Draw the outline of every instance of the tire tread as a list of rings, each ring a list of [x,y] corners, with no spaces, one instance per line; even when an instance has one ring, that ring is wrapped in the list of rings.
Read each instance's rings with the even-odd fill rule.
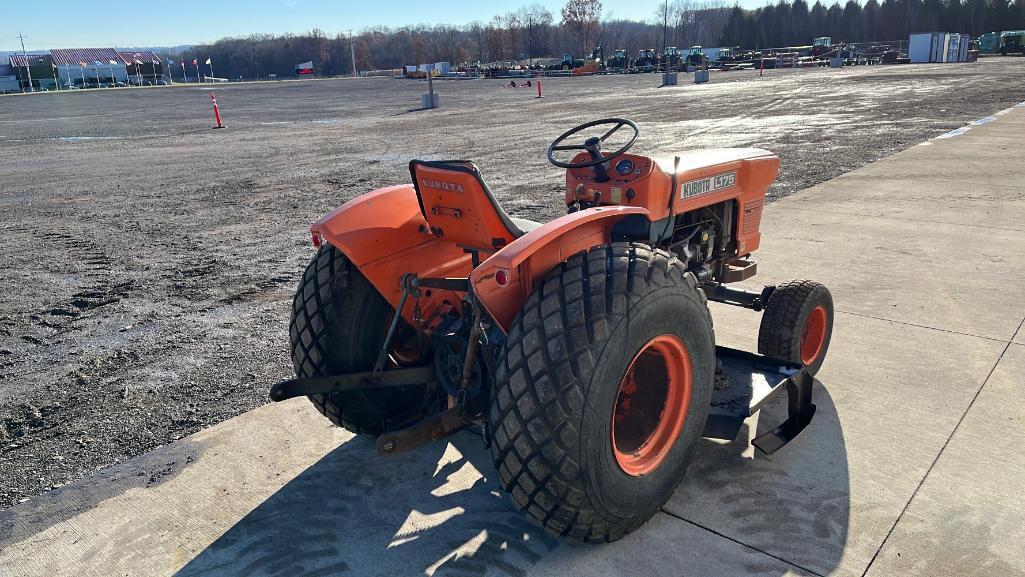
[[[660,287],[680,283],[704,310],[709,333],[713,334],[705,297],[695,278],[672,253],[637,243],[613,243],[576,254],[550,273],[527,301],[510,329],[506,345],[508,352],[498,366],[495,395],[490,415],[492,436],[491,451],[503,488],[510,493],[515,504],[552,534],[594,542],[613,541],[640,526],[643,521],[605,518],[588,496],[579,460],[579,430],[587,396],[588,378],[601,355],[615,323],[622,319],[627,308]],[[559,292],[559,308],[535,322],[552,292]],[[567,282],[583,284],[580,291],[567,291]],[[527,343],[546,343],[528,354]],[[572,330],[583,323],[585,330]]]

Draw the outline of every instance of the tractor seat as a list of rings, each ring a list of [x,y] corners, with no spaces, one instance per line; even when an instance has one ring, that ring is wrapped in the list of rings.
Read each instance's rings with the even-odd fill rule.
[[[472,162],[463,160],[443,161],[412,160],[409,166],[412,179],[422,213],[432,233],[469,249],[494,252],[542,224],[525,219],[511,217],[504,211],[483,179],[478,168]]]

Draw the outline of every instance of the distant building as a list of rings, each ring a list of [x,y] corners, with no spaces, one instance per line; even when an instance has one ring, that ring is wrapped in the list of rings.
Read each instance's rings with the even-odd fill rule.
[[[91,48],[87,49],[56,49],[50,50],[61,81],[61,86],[103,83],[128,82],[128,75],[126,62],[114,48]]]
[[[7,63],[0,63],[0,94],[11,92],[16,92],[20,91],[20,86],[17,78],[11,66]]]
[[[167,72],[160,58],[154,53],[150,51],[141,51],[135,52],[119,51],[118,53],[127,66],[129,74],[133,76],[133,81],[137,78],[152,82],[162,77],[166,80]]]
[[[0,63],[0,92],[18,92],[27,89],[30,75],[33,89],[48,89],[99,85],[156,83],[160,79],[169,80],[167,67],[160,57],[151,51],[119,51],[113,48],[82,48],[78,49],[54,49],[45,54],[11,55],[8,63]]]
[[[56,85],[54,64],[50,54],[30,54],[26,56],[18,54],[9,56],[9,64],[19,84],[19,90],[27,90],[29,85],[30,76],[33,89],[54,89]]]

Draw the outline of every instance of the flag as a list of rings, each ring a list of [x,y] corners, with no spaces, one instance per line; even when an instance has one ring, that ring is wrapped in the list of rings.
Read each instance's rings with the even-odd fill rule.
[[[212,64],[211,59],[212,58],[208,58],[205,62],[205,64],[210,65]]]

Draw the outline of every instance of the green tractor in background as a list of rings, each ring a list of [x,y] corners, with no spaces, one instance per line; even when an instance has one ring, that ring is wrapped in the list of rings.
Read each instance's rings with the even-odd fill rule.
[[[668,66],[670,70],[679,70],[682,62],[681,54],[677,47],[673,46],[668,46],[663,49],[663,59],[662,57],[663,67]]]
[[[583,67],[585,63],[583,59],[575,59],[572,53],[564,53],[563,56],[562,61],[556,64],[553,64],[547,67],[548,70],[560,70],[567,71],[582,67]]]
[[[1025,30],[1015,30],[1013,31],[1004,31],[1000,33],[998,53],[1004,56],[1011,54],[1019,54],[1025,56]]]
[[[654,71],[659,62],[659,58],[655,49],[653,48],[639,50],[638,57],[634,63],[634,70],[641,72],[650,72]]]
[[[613,51],[613,57],[607,61],[606,66],[609,71],[624,71],[629,68],[630,68],[631,62],[628,56],[628,52],[624,49],[618,49]]]
[[[687,57],[687,65],[692,66],[696,69],[704,69],[708,67],[709,61],[707,55],[702,50],[702,46],[692,46]]]
[[[977,41],[979,48],[979,53],[982,55],[992,55],[997,54],[1000,42],[1000,33],[996,32],[989,32],[980,36]]]

